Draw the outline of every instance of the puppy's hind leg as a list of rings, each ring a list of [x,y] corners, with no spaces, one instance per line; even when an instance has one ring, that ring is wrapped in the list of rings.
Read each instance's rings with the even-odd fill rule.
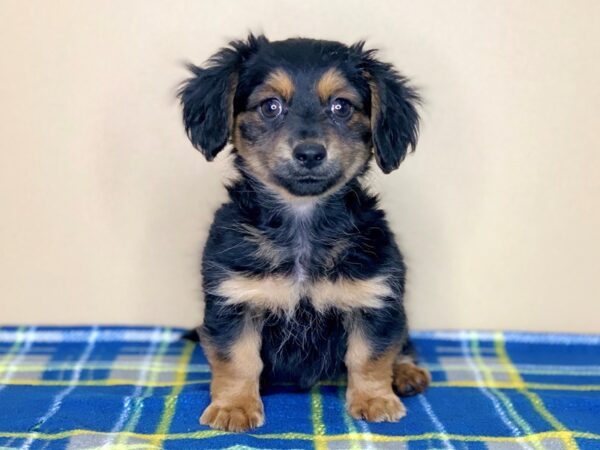
[[[416,364],[412,345],[409,341],[406,348],[396,356],[393,366],[393,385],[400,396],[410,396],[425,392],[431,381],[430,373]]]

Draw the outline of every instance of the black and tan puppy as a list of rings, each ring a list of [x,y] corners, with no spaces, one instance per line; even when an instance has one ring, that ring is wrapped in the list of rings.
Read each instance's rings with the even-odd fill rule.
[[[190,66],[193,75],[180,90],[185,127],[192,142],[210,161],[231,141],[239,178],[228,187],[230,200],[217,211],[204,252],[202,269],[206,316],[198,334],[212,369],[211,402],[199,421],[218,429],[241,431],[262,425],[265,417],[259,392],[261,384],[286,380],[308,387],[322,379],[330,379],[348,371],[347,407],[353,417],[374,421],[397,421],[406,413],[396,393],[407,395],[423,391],[430,380],[426,372],[415,365],[411,352],[403,301],[406,267],[375,196],[369,194],[360,183],[373,157],[386,174],[397,168],[409,149],[415,148],[418,130],[417,95],[404,78],[388,64],[379,61],[360,43],[349,47],[337,42],[303,39],[270,42],[264,37],[251,35],[244,41],[236,41],[214,55],[204,67]]]

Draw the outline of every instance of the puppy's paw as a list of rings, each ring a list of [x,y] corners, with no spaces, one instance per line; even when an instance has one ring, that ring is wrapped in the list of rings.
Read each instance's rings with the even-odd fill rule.
[[[243,401],[237,399],[227,402],[223,401],[213,402],[207,407],[200,418],[200,424],[209,426],[216,429],[235,432],[241,432],[258,427],[262,426],[264,422],[264,414],[262,401],[259,399],[250,399]]]
[[[348,411],[350,415],[356,419],[364,419],[373,422],[392,422],[397,421],[406,415],[406,409],[397,396],[392,392],[383,396],[372,396],[366,393],[356,393],[348,396]]]
[[[393,384],[400,396],[412,396],[423,392],[428,386],[431,379],[428,371],[419,367],[412,363],[402,363],[394,366],[394,371]]]

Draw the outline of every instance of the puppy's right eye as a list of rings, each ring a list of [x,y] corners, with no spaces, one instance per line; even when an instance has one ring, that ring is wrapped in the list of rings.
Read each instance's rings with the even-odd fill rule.
[[[263,117],[267,119],[274,119],[278,117],[282,112],[282,105],[279,99],[275,98],[271,98],[264,101],[260,104],[260,111]]]

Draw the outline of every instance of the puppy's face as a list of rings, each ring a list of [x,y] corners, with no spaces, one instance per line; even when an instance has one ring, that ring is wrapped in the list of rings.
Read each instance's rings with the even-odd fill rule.
[[[261,37],[250,36],[246,42],[235,42],[215,55],[206,68],[190,67],[195,76],[186,82],[180,92],[187,133],[194,144],[210,161],[231,140],[240,159],[242,170],[272,190],[286,196],[319,196],[333,192],[364,171],[374,152],[379,165],[386,173],[396,168],[410,147],[414,147],[417,136],[418,118],[414,103],[419,99],[403,77],[389,66],[374,59],[372,51],[363,51],[361,43],[351,47],[335,42],[301,39],[294,39],[272,43]]]
[[[234,120],[233,143],[249,170],[265,184],[295,196],[317,196],[336,189],[355,176],[363,169],[371,154],[371,131],[369,113],[370,99],[365,94],[364,86],[355,86],[344,75],[343,70],[337,67],[323,67],[307,68],[296,65],[287,65],[286,69],[279,67],[269,70],[261,81],[251,91]]]

